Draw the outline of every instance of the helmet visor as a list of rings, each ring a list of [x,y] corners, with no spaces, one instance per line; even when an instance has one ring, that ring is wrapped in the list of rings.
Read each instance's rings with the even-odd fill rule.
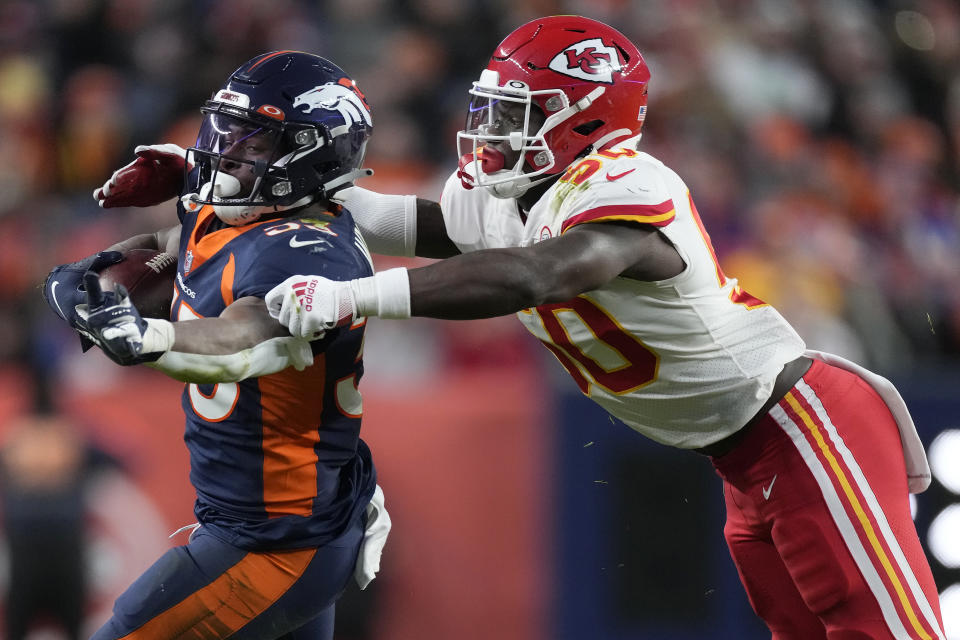
[[[531,118],[532,104],[528,99],[505,95],[498,95],[487,92],[479,93],[472,93],[463,133],[477,139],[480,144],[489,143],[507,143],[516,151],[533,142],[536,129],[531,127]],[[470,150],[460,150],[465,153]]]
[[[274,186],[286,179],[282,160],[289,151],[284,143],[282,124],[263,123],[221,112],[204,110],[205,115],[195,146],[188,151],[194,154],[193,160],[199,168],[195,190],[200,193],[201,202],[269,203],[284,194],[270,192]]]

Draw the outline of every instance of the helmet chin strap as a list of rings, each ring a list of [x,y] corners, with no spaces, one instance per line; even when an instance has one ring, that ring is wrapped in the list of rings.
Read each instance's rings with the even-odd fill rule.
[[[255,221],[267,213],[274,213],[305,206],[311,203],[315,198],[314,194],[308,195],[288,205],[232,205],[216,203],[217,200],[226,199],[239,193],[241,185],[237,178],[225,172],[218,172],[214,181],[205,183],[201,188],[199,194],[194,193],[183,196],[182,201],[186,209],[193,211],[197,208],[199,201],[214,200],[213,208],[215,213],[221,221],[231,226],[241,226]]]
[[[322,187],[327,197],[337,188],[345,184],[350,183],[359,178],[374,176],[374,170],[367,168],[358,168],[335,178],[323,184]]]
[[[535,180],[522,176],[510,181],[493,184],[486,187],[493,196],[502,199],[515,199],[521,197],[531,188],[555,177],[555,174],[547,174]],[[504,173],[513,173],[506,170]]]
[[[601,150],[610,142],[619,138],[622,146],[626,146],[626,144],[630,144],[635,147],[636,142],[639,142],[639,134],[635,136],[636,140],[632,137],[630,137],[632,133],[630,129],[623,128],[612,131],[594,142],[589,148],[591,153]]]
[[[493,196],[502,199],[515,199],[526,193],[529,189],[554,177],[557,174],[546,174],[534,180],[525,176],[519,176],[513,180],[493,184],[486,187]],[[628,138],[632,132],[628,129],[617,129],[600,138],[591,145],[585,148],[584,152],[579,157],[603,148],[611,141],[620,138],[625,138],[622,142],[633,147],[639,142],[640,134]],[[486,174],[492,176],[513,174],[512,170],[493,172]]]

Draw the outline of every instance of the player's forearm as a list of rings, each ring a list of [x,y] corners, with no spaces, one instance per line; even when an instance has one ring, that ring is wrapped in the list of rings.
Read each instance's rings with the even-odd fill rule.
[[[636,259],[636,248],[643,235],[630,230],[616,229],[598,225],[596,229],[582,229],[526,247],[483,250],[460,255],[408,272],[410,289],[410,311],[412,315],[451,319],[485,318],[508,314],[544,304],[567,301],[583,293],[599,288],[614,278]]]
[[[502,249],[470,253],[454,257],[435,264],[409,271],[411,315],[449,319],[476,319],[505,315],[549,302],[572,298],[581,292],[564,284],[551,268],[534,258],[529,251],[521,249]]]
[[[245,298],[218,318],[197,319],[167,324],[173,329],[172,344],[158,360],[150,365],[173,378],[186,382],[201,383],[233,382],[278,372],[292,365],[300,370],[312,362],[312,352],[308,341],[291,337],[266,314],[261,300],[252,298],[249,305]]]
[[[264,340],[266,336],[249,331],[244,326],[238,326],[221,318],[205,318],[177,322],[173,323],[175,331],[175,339],[172,349],[176,351],[187,353],[214,355],[221,355],[235,352],[251,347]]]
[[[299,371],[313,363],[312,351],[308,340],[286,336],[267,340],[249,348],[232,353],[220,355],[209,355],[171,351],[166,352],[157,360],[147,365],[179,381],[199,384],[236,382],[250,378],[272,374],[293,366]]]
[[[223,355],[235,353],[255,346],[272,338],[289,336],[269,315],[262,299],[251,296],[240,298],[227,307],[219,317],[203,318],[175,322],[155,321],[163,324],[163,340],[157,344],[158,350],[204,355]]]
[[[289,335],[268,314],[262,300],[258,298],[243,298],[235,303],[219,317],[189,320],[173,323],[176,336],[171,350],[185,353],[219,355],[234,353],[254,346],[271,338]]]

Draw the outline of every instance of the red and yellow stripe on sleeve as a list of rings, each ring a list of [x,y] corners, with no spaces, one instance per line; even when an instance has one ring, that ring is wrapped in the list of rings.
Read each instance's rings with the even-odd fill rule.
[[[570,228],[583,223],[614,221],[627,221],[663,227],[671,223],[675,217],[675,208],[672,200],[668,200],[659,204],[653,205],[628,204],[603,206],[588,210],[574,216],[563,222],[561,229],[561,234],[566,232]]]

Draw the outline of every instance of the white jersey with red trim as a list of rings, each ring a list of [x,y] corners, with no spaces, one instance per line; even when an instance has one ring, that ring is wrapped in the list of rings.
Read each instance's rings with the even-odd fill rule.
[[[593,154],[574,163],[532,208],[524,225],[514,200],[497,199],[481,188],[465,190],[454,173],[447,181],[440,201],[448,234],[462,252],[491,248],[527,246],[567,233],[578,225],[614,221],[653,224],[676,248],[687,266],[678,276],[652,283],[621,277],[566,302],[543,305],[517,313],[526,328],[551,350],[585,393],[621,421],[655,441],[682,448],[700,447],[717,441],[742,427],[766,401],[784,364],[804,354],[804,341],[775,309],[746,293],[721,270],[686,185],[674,172],[652,156],[624,147]]]

